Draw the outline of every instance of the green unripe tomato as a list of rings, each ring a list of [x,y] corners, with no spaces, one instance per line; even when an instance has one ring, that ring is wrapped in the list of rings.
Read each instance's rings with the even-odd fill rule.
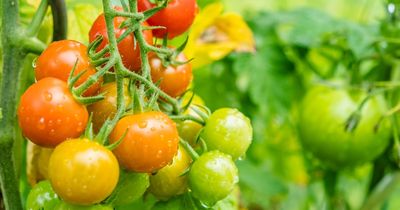
[[[178,151],[171,164],[168,165],[161,169],[154,175],[150,177],[150,184],[149,191],[156,197],[161,200],[168,200],[170,197],[181,194],[185,192],[187,188],[187,175],[182,176],[183,173],[190,167],[191,159],[183,147],[179,147]]]
[[[70,204],[65,202],[61,202],[53,209],[56,210],[113,210],[114,208],[110,206],[102,205],[99,204],[97,205],[83,206]]]
[[[58,197],[57,195],[52,188],[50,182],[48,180],[37,183],[34,187],[33,187],[28,196],[27,201],[27,210],[53,210],[57,204],[61,202]]]
[[[304,148],[312,153],[323,162],[329,166],[334,168],[349,167],[358,165],[373,160],[384,151],[388,144],[391,134],[391,128],[389,120],[384,120],[379,123],[381,118],[386,110],[386,105],[383,96],[377,95],[370,98],[363,106],[354,130],[350,131],[346,131],[346,125],[350,117],[356,111],[360,104],[366,98],[366,93],[362,91],[350,91],[323,86],[313,87],[306,95],[301,106],[299,120],[299,135]]]
[[[128,204],[129,204],[141,198],[146,191],[150,184],[149,179],[149,175],[144,173],[136,173],[121,171],[120,180],[118,184],[116,189],[118,190],[115,196],[115,200],[113,202],[114,205],[117,206]]]
[[[229,155],[223,153],[215,150],[203,154],[194,162],[189,173],[189,186],[192,192],[194,197],[198,199],[203,203],[208,206],[212,206],[218,201],[223,199],[231,193],[239,179],[238,176],[238,170],[236,166]]]
[[[205,140],[209,150],[218,150],[227,154],[231,155],[233,160],[237,159],[245,154],[252,140],[252,127],[249,119],[236,109],[226,108],[216,110],[209,118],[200,136]]]

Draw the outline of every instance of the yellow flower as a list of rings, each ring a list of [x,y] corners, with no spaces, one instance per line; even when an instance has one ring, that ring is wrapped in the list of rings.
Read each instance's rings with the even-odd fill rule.
[[[194,69],[221,59],[233,51],[248,52],[255,52],[255,43],[252,32],[241,16],[235,13],[226,13],[222,14],[223,10],[223,5],[220,3],[215,3],[207,6],[198,14],[191,28],[188,42],[184,52],[188,57],[193,58],[192,64]]]

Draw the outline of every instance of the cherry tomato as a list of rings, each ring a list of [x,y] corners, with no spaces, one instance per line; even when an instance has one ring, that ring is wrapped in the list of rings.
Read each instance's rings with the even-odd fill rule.
[[[115,115],[117,111],[117,86],[115,82],[111,82],[106,84],[102,86],[99,92],[104,94],[104,99],[88,106],[88,109],[89,113],[92,113],[92,118],[93,128],[95,132],[99,131],[101,127],[107,119],[112,119]],[[124,88],[123,92],[124,94],[125,106],[129,104],[131,100],[129,93],[128,86],[124,84]]]
[[[110,135],[110,142],[113,143],[117,141],[127,132],[121,143],[114,151],[121,165],[130,171],[151,173],[160,169],[170,163],[177,152],[179,139],[178,132],[175,123],[165,114],[161,112],[154,111],[126,116],[119,121]]]
[[[196,141],[199,133],[203,127],[202,125],[196,122],[190,120],[186,120],[184,121],[179,121],[177,124],[178,131],[181,138],[188,142],[191,146],[196,147],[197,145]],[[204,105],[203,101],[198,95],[194,95],[193,98],[189,107],[183,114],[195,116],[200,118],[197,113],[190,108],[196,105]],[[185,105],[189,102],[191,95],[190,93],[186,94],[185,94],[183,99],[181,104]]]
[[[229,195],[233,190],[235,185],[238,181],[238,171],[235,165],[230,156],[218,151],[213,151],[202,154],[193,164],[189,173],[189,186],[192,191],[193,195],[203,203],[208,206],[212,206],[218,201],[223,199]]]
[[[115,209],[110,206],[104,205],[99,205],[83,206],[71,204],[64,202],[60,202],[55,208],[54,210],[113,210]]]
[[[81,43],[76,41],[70,40],[62,40],[51,43],[42,53],[38,58],[36,62],[35,72],[35,76],[36,80],[40,80],[47,77],[54,77],[67,82],[69,76],[76,62],[77,62],[76,68],[74,74],[75,75],[82,71],[86,71],[77,82],[75,86],[78,86],[84,82],[92,75],[96,73],[96,69],[90,64],[90,61],[87,55],[87,47]],[[89,96],[94,95],[98,90],[102,82],[102,78],[84,92],[84,96]]]
[[[131,34],[118,43],[118,49],[123,61],[124,66],[132,71],[139,71],[141,68],[141,64],[140,51],[139,44],[136,42],[133,34]],[[109,41],[106,26],[104,14],[101,14],[95,21],[92,26],[89,32],[89,39],[91,43],[98,36],[103,36],[103,41],[97,49],[99,51],[104,48]],[[117,38],[123,34],[126,30],[126,28],[122,28],[118,27],[127,19],[124,17],[114,17],[114,28],[115,34]],[[146,30],[142,32],[147,43],[152,44],[153,38],[152,31]],[[147,26],[147,23],[143,23],[144,26]],[[122,10],[121,8],[117,8],[118,9]]]
[[[119,168],[117,160],[111,151],[94,141],[91,141],[87,139],[72,139],[64,142],[57,146],[50,158],[49,167],[49,177],[54,190],[64,201],[74,204],[85,205],[89,205],[101,202],[111,194],[117,184],[119,175]]]
[[[179,147],[177,154],[173,159],[172,163],[159,170],[156,174],[150,177],[150,186],[149,191],[159,199],[162,200],[168,200],[170,197],[181,194],[185,192],[187,188],[187,176],[182,176],[183,173],[190,167],[191,159],[185,150],[181,147]]]
[[[374,96],[370,98],[362,108],[361,113],[361,117],[354,131],[346,131],[345,126],[349,118],[357,109],[368,94],[363,91],[350,91],[318,85],[311,89],[306,95],[301,106],[299,120],[299,129],[300,139],[305,149],[311,152],[318,158],[328,165],[335,168],[350,167],[371,161],[384,151],[390,141],[391,133],[390,121],[384,120],[377,126],[381,118],[387,110],[385,100],[382,95]]]
[[[244,155],[252,141],[252,127],[249,119],[236,109],[227,108],[223,108],[217,110],[209,117],[203,130],[201,136],[205,141],[207,145],[210,150],[218,150],[227,154],[231,155],[234,160]]]
[[[115,193],[115,198],[112,202],[114,206],[118,206],[125,205],[129,204],[137,200],[142,197],[148,188],[150,184],[149,179],[149,175],[146,173],[138,173],[126,172],[123,170],[121,170],[120,178],[117,187],[118,190],[116,194]]]
[[[166,29],[157,29],[153,31],[154,36],[158,38],[164,38],[167,33],[169,40],[187,31],[192,24],[196,15],[198,10],[198,6],[195,0],[171,0],[166,7],[147,20],[151,26],[162,26]],[[148,0],[139,0],[138,5],[139,11],[149,10],[157,5]]]
[[[176,65],[163,66],[162,61],[155,53],[150,53],[149,57],[149,61],[151,68],[151,74],[153,82],[161,81],[160,88],[169,95],[173,97],[179,96],[185,92],[192,80],[193,75],[192,74],[192,66],[188,63],[182,65],[174,66]],[[188,60],[182,52],[177,56],[176,60],[181,62],[185,62]]]
[[[58,79],[49,77],[41,80],[29,87],[22,96],[18,110],[18,114],[19,124],[25,137],[32,141],[34,143],[44,147],[54,147],[66,139],[79,137],[83,132],[88,120],[88,113],[85,106],[77,102],[69,91],[67,83]]]
[[[47,210],[53,210],[58,203],[60,203],[60,201],[57,195],[53,190],[49,181],[43,181],[36,184],[29,193],[27,200],[26,207],[27,210],[40,210],[38,209]]]

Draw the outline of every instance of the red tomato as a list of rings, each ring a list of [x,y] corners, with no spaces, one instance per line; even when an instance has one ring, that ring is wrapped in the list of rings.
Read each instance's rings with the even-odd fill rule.
[[[29,87],[22,96],[18,110],[18,114],[19,124],[25,137],[26,137],[34,143],[46,147],[54,147],[66,139],[79,137],[83,132],[86,126],[88,119],[88,113],[86,107],[75,100],[69,90],[66,82],[60,80],[55,78],[48,77],[41,80]]]
[[[131,171],[138,172],[145,172],[149,173],[154,172],[170,163],[177,152],[179,139],[178,132],[175,123],[165,114],[161,112],[154,111],[131,115],[121,118],[110,135],[110,142],[113,143],[119,140],[124,134],[126,131],[126,135],[119,146],[114,151],[121,165]]]
[[[141,67],[140,49],[138,43],[136,42],[133,34],[131,34],[118,43],[119,52],[122,58],[123,63],[125,67],[133,71],[140,71]],[[101,14],[95,21],[92,26],[89,32],[89,39],[91,43],[98,36],[103,36],[103,40],[97,49],[99,51],[104,48],[109,41],[106,28],[106,24],[104,14]],[[125,17],[114,17],[114,26],[115,34],[117,38],[123,34],[126,30],[126,28],[118,28],[126,19]],[[153,38],[152,32],[150,30],[146,30],[142,32],[147,43],[152,44]],[[147,22],[142,25],[147,26]]]
[[[197,13],[198,9],[197,5],[196,0],[170,0],[165,10],[164,8],[146,21],[152,26],[164,26],[166,29],[159,29],[153,30],[154,37],[163,38],[168,32],[168,38],[171,39],[187,31],[192,24]],[[148,10],[156,6],[148,0],[139,0],[138,5],[139,11],[143,11]]]
[[[67,82],[70,73],[74,66],[76,61],[78,61],[74,74],[75,75],[82,71],[88,71],[80,77],[75,86],[78,86],[88,79],[92,75],[96,73],[95,69],[90,63],[90,61],[87,55],[87,47],[81,43],[76,41],[70,40],[62,40],[60,41],[54,42],[49,45],[38,58],[36,62],[35,72],[35,76],[36,80],[40,80],[47,77],[54,77],[62,80]],[[100,80],[89,88],[84,94],[86,96],[90,96],[95,94],[100,87],[102,80],[101,78]]]
[[[157,57],[156,53],[151,53],[149,60],[151,68],[151,74],[153,82],[157,82],[161,79],[160,88],[169,95],[173,97],[179,96],[184,93],[190,84],[193,77],[192,72],[192,68],[190,63],[174,66],[176,65],[163,66],[161,59]],[[182,52],[177,57],[177,61],[185,62],[188,60]]]

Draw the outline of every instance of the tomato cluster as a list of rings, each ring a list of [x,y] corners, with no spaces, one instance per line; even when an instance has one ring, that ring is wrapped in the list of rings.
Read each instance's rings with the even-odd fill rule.
[[[76,41],[62,40],[49,45],[36,61],[35,74],[37,82],[27,89],[21,98],[18,110],[18,119],[23,135],[39,147],[46,147],[50,154],[43,158],[38,159],[42,177],[48,179],[36,184],[30,192],[27,203],[27,209],[108,209],[129,204],[140,198],[146,193],[150,193],[163,202],[167,202],[183,194],[189,194],[200,203],[212,206],[229,195],[238,181],[238,170],[233,162],[244,155],[252,140],[252,129],[249,119],[236,109],[224,108],[211,113],[198,96],[188,90],[192,77],[191,65],[184,55],[173,48],[159,47],[172,52],[166,56],[153,52],[149,53],[148,62],[151,71],[148,81],[165,94],[163,98],[149,91],[143,91],[144,85],[124,75],[123,83],[118,83],[118,78],[105,79],[97,74],[104,64],[95,64],[86,46]],[[173,0],[146,22],[140,23],[144,26],[163,26],[163,29],[140,31],[146,43],[151,46],[153,42],[153,32],[156,37],[175,37],[187,31],[191,24],[197,11],[197,3],[193,0]],[[141,74],[143,69],[140,45],[135,38],[136,32],[119,40],[118,49],[124,67],[135,74]],[[93,24],[89,34],[90,40],[96,42],[101,35],[102,39],[95,47],[95,53],[104,50],[109,45],[105,17],[102,13]],[[116,16],[113,23],[116,37],[121,36],[127,29],[122,26],[128,18]],[[138,1],[139,12],[150,9],[155,5],[146,0]],[[166,102],[166,95],[175,101],[178,108],[171,111],[171,105]],[[108,70],[110,75],[121,74],[115,66]],[[76,90],[88,83],[80,96]],[[111,54],[107,52],[103,58],[108,58]],[[166,21],[170,19],[183,25]],[[177,14],[183,7],[185,12]],[[116,8],[115,12],[123,10]],[[94,99],[89,101],[84,98]]]

